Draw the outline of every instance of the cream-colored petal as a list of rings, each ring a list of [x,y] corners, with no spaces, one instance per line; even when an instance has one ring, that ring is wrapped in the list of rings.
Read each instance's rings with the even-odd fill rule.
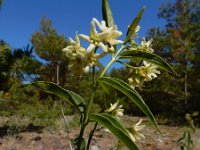
[[[105,111],[107,112],[111,112],[115,109],[117,108],[119,101],[115,102],[117,103],[111,104],[110,103],[111,107],[110,108]]]
[[[99,40],[101,41],[105,39],[109,36],[110,32],[109,29],[108,31],[102,32],[98,34]]]
[[[124,41],[113,39],[111,39],[110,41],[109,39],[109,43],[112,45],[122,44],[123,42]]]
[[[93,18],[93,20],[99,28],[102,32],[105,28],[101,25],[101,23],[95,18]]]
[[[79,34],[79,37],[88,42],[90,42],[90,37],[86,35],[82,34]]]
[[[104,27],[106,27],[106,23],[103,19],[101,22],[101,25]]]
[[[90,68],[89,66],[85,66],[87,67],[83,68],[83,71],[86,73],[88,73]]]
[[[99,44],[98,42],[98,47],[100,47],[104,52],[108,52],[107,47],[108,46],[104,45],[101,41]]]
[[[124,114],[123,115],[124,109],[119,109],[117,110],[116,111],[116,116],[123,116]]]
[[[70,36],[69,40],[70,44],[72,44],[76,43]]]
[[[90,54],[93,52],[94,52],[96,46],[94,44],[90,44],[88,48],[87,49],[87,53]]]
[[[98,33],[96,29],[95,22],[93,21],[91,21],[91,34],[94,35]]]
[[[78,34],[76,32],[76,38],[75,36],[76,42],[80,47],[80,40]]]

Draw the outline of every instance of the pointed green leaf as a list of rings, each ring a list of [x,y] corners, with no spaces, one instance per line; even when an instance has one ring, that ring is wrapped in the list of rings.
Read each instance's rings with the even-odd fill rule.
[[[66,90],[60,86],[52,82],[51,82],[37,81],[39,82],[35,82],[30,85],[33,85],[40,88],[41,89],[46,92],[49,93],[53,94],[65,100],[74,106],[82,113],[85,111],[85,102],[81,96],[71,91],[67,90]]]
[[[120,54],[119,58],[122,59],[126,59],[126,58],[130,59],[139,58],[143,60],[145,60],[154,64],[164,70],[170,72],[175,75],[177,75],[177,74],[171,66],[163,59],[159,56],[153,53],[150,53],[146,51],[138,50],[127,50]]]
[[[90,120],[93,121],[97,122],[106,128],[114,135],[124,144],[131,150],[139,150],[137,146],[131,139],[128,132],[114,117],[110,115],[105,113],[100,113],[102,114],[91,114],[89,117]]]
[[[157,123],[153,115],[148,107],[142,98],[137,91],[131,88],[128,84],[121,80],[116,78],[104,77],[98,79],[98,82],[102,84],[105,84],[114,88],[121,92],[125,95],[134,103],[141,109],[143,113],[145,113],[148,118],[149,118],[152,123],[156,128],[160,133],[160,131],[158,127]]]
[[[137,16],[133,21],[130,26],[127,32],[125,42],[124,40],[124,44],[128,42],[131,38],[134,33],[136,28],[137,28],[138,24],[141,19],[142,16],[145,9],[145,7],[143,7],[140,11]]]
[[[103,20],[107,23],[105,24],[109,27],[113,27],[115,25],[114,21],[110,7],[108,0],[102,0],[102,12]]]

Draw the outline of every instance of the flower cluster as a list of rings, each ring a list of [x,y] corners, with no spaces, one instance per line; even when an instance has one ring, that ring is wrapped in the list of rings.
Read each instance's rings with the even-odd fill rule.
[[[128,78],[128,81],[130,85],[134,90],[135,87],[139,87],[137,88],[142,89],[144,82],[148,82],[157,77],[157,74],[160,74],[160,71],[159,71],[157,66],[152,63],[147,61],[143,61],[141,66],[137,67],[134,67],[134,69],[130,78]],[[143,37],[141,44],[137,46],[137,48],[135,49],[139,50],[146,51],[150,53],[153,53],[154,51],[151,46],[153,41],[151,38],[149,41],[144,40],[146,39],[144,38]],[[138,30],[137,31],[138,33]]]
[[[78,65],[81,66],[81,70],[85,72],[88,72],[91,67],[95,65],[101,69],[102,67],[101,63],[99,61],[100,58],[104,57],[107,53],[111,53],[115,51],[114,46],[120,43],[123,43],[123,41],[119,40],[116,39],[123,34],[119,31],[118,30],[116,25],[112,27],[107,27],[105,21],[103,21],[99,22],[97,19],[93,18],[91,22],[91,27],[90,36],[82,34],[76,35],[75,42],[74,40],[70,38],[69,41],[69,45],[65,48],[62,50],[67,53],[66,54],[70,61],[70,67],[73,67]],[[81,46],[80,40],[79,37],[84,40],[90,43],[87,49]],[[96,53],[96,50],[101,47],[102,51],[100,54]],[[98,32],[97,28],[98,26],[99,30]]]
[[[130,127],[128,128],[128,132],[130,137],[133,142],[137,141],[135,140],[140,140],[145,138],[143,134],[139,133],[139,131],[143,129],[146,126],[144,125],[140,125],[142,121],[142,119],[140,119],[139,122],[138,122]],[[121,108],[124,106],[120,105],[119,106],[119,101],[115,102],[117,103],[111,104],[111,107],[105,110],[104,112],[109,113],[114,116],[119,120],[119,117],[123,116],[124,109]],[[105,131],[107,132],[111,132],[107,129]]]
[[[128,81],[132,88],[133,88],[137,87],[141,89],[145,81],[146,82],[150,81],[158,76],[156,75],[161,73],[160,72],[160,71],[156,69],[159,68],[155,65],[146,61],[143,61],[143,66],[137,67],[135,67],[135,69],[133,73],[132,77],[128,78]]]
[[[106,22],[104,20],[100,23],[97,19],[93,18],[93,20],[91,22],[91,27],[90,36],[84,35],[85,34],[80,34],[80,37],[84,40],[90,43],[90,44],[87,50],[90,52],[95,50],[94,49],[98,47],[102,49],[104,53],[110,52],[114,52],[114,48],[113,46],[124,42],[120,40],[117,40],[118,37],[122,35],[122,32],[118,31],[118,30],[116,25],[112,27],[108,27],[106,26]],[[100,31],[101,32],[98,32],[96,27],[97,25]]]
[[[152,45],[153,39],[151,39],[148,41],[147,42],[145,38],[143,38],[141,43],[138,47],[138,50],[148,51],[148,52],[152,53],[155,51],[152,49]]]

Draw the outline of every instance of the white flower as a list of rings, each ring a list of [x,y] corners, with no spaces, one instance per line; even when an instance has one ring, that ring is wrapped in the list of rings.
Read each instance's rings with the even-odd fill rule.
[[[85,67],[83,70],[85,71],[83,72],[89,72],[89,68],[93,67],[94,65],[101,69],[103,69],[103,66],[99,61],[100,56],[101,58],[100,54],[96,53],[97,54],[91,53],[87,53],[84,60],[82,61]]]
[[[122,109],[123,106],[122,105],[118,105],[119,103],[119,101],[115,102],[117,103],[111,104],[110,103],[111,107],[108,109],[104,111],[110,113],[113,115],[117,118],[119,119],[119,117],[123,116],[124,109]]]
[[[130,138],[131,138],[134,143],[136,140],[140,140],[145,138],[143,134],[139,133],[138,131],[142,130],[145,126],[146,125],[140,125],[142,121],[142,119],[140,119],[139,122],[132,126],[133,127],[128,128]]]
[[[86,53],[86,49],[82,47],[81,46],[80,41],[78,35],[76,35],[75,41],[71,38],[69,38],[69,44],[65,49],[64,47],[63,51],[66,52],[66,56],[71,60],[82,59],[84,58]]]
[[[83,70],[85,73],[88,73],[90,68],[89,64],[88,66],[84,67]]]
[[[155,65],[151,63],[146,62],[148,61],[143,61],[144,64],[145,65],[140,67],[138,73],[139,71],[139,74],[145,78],[145,81],[150,81],[158,76],[156,75],[161,73],[160,72],[160,71],[156,69],[159,68]]]
[[[106,25],[105,21],[103,21],[100,23],[97,19],[93,18],[93,20],[91,22],[91,27],[90,36],[89,36],[82,34],[79,35],[81,38],[90,43],[90,44],[87,50],[89,53],[97,47],[99,47],[105,52],[114,51],[114,49],[113,45],[116,45],[120,43],[122,43],[124,42],[116,39],[117,38],[122,35],[122,32],[121,32],[117,30],[117,26],[111,27],[106,27]],[[99,33],[96,28],[96,24],[98,26],[101,32]]]
[[[120,43],[123,43],[123,41],[119,40],[116,39],[123,34],[122,33],[120,30],[119,32],[116,25],[112,27],[106,27],[106,24],[104,20],[102,22],[101,20],[101,24],[96,18],[93,18],[93,20],[99,28],[103,34],[103,32],[109,33],[108,35],[104,37],[103,42],[107,43],[105,42],[107,42],[112,45],[116,45]]]
[[[148,41],[145,40],[145,38],[143,38],[141,43],[138,47],[139,50],[147,51],[148,52],[153,53],[154,51],[151,46],[152,46],[153,39],[151,39]]]
[[[100,47],[102,50],[106,52],[107,50],[106,45],[103,44],[102,41],[104,37],[108,34],[108,32],[98,33],[98,31],[96,29],[95,23],[93,20],[91,23],[91,27],[90,36],[85,35],[83,34],[79,34],[80,38],[81,38],[90,43],[90,44],[87,50],[89,54],[90,53],[97,47]]]
[[[136,86],[137,88],[142,89],[142,87],[144,83],[144,78],[143,78],[140,76],[136,74],[134,74],[133,77],[128,78],[128,82],[132,89],[135,89]]]
[[[160,72],[160,71],[156,69],[159,68],[155,65],[146,61],[143,61],[143,63],[144,65],[139,67],[135,67],[135,69],[133,73],[132,77],[128,78],[128,82],[130,86],[134,89],[135,87],[139,87],[137,88],[142,89],[142,87],[145,81],[146,82],[150,81],[158,76],[156,75],[161,73]]]
[[[81,46],[79,36],[77,35],[76,34],[75,41],[71,38],[69,38],[69,45],[65,48],[63,50],[66,54],[66,55],[69,59],[70,60],[69,65],[69,69],[78,69],[77,71],[81,73],[82,71],[87,72],[89,72],[89,69],[94,65],[102,69],[103,67],[99,61],[99,57],[100,58],[105,55],[102,53],[101,55],[96,53],[95,55],[94,51],[95,47],[90,46],[87,48],[91,50],[87,50]]]

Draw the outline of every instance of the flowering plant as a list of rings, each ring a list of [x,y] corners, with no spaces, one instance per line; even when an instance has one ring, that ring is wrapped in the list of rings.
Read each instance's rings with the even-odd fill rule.
[[[106,93],[109,87],[112,87],[122,93],[129,98],[131,102],[132,102],[141,109],[158,131],[159,129],[155,119],[149,108],[136,90],[136,88],[142,88],[143,84],[157,77],[157,74],[160,74],[159,68],[172,73],[176,74],[170,65],[159,56],[153,53],[154,51],[151,46],[153,40],[146,41],[144,38],[139,45],[136,41],[140,27],[138,25],[145,8],[142,8],[141,10],[128,28],[125,40],[121,40],[117,39],[123,34],[118,29],[114,22],[108,0],[102,0],[103,21],[99,22],[97,19],[93,18],[91,22],[91,29],[89,35],[79,34],[77,33],[74,41],[71,37],[69,40],[69,45],[65,48],[63,50],[70,61],[69,68],[74,69],[75,67],[80,76],[82,73],[91,71],[93,82],[91,97],[89,98],[88,103],[79,95],[71,91],[64,89],[55,83],[39,81],[32,84],[49,93],[54,94],[67,101],[79,111],[80,117],[80,133],[78,137],[73,140],[73,149],[80,150],[89,150],[89,149],[93,135],[98,123],[106,128],[128,148],[132,150],[138,149],[135,141],[145,137],[138,131],[144,128],[144,126],[140,124],[141,120],[137,123],[129,128],[125,128],[118,117],[123,116],[124,110],[122,105],[119,105],[119,100],[108,108],[98,113],[91,112],[91,107],[97,90],[101,85]],[[129,68],[131,73],[130,78],[128,78],[128,83],[116,78],[106,77],[106,72],[113,63],[120,63]],[[94,127],[89,135],[88,139],[83,138],[86,126],[92,122],[96,122]],[[99,60],[109,54],[112,55],[110,62],[104,67]],[[81,40],[81,39],[89,43],[89,47],[85,48],[81,45]],[[133,59],[138,65],[133,66],[128,62]],[[98,77],[95,76],[97,67],[101,72]]]

